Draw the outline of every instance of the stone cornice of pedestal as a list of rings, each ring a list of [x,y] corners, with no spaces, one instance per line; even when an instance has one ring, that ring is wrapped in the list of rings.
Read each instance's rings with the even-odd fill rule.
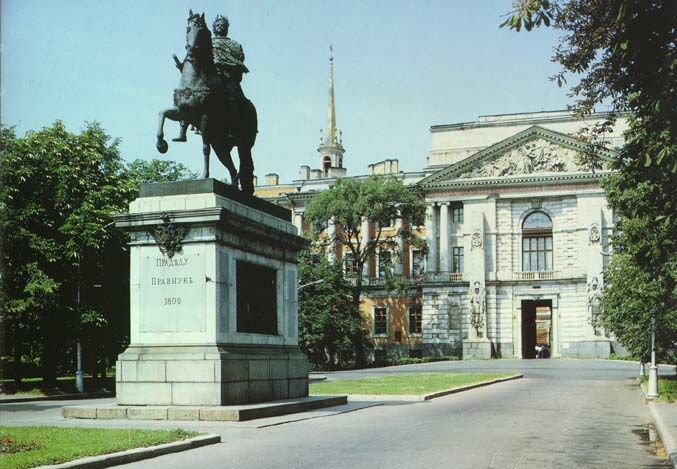
[[[274,244],[282,248],[289,247],[294,253],[306,248],[309,242],[303,238],[296,235],[294,226],[281,220],[277,228],[221,207],[206,208],[189,210],[175,210],[120,214],[112,217],[117,227],[133,232],[149,232],[155,227],[164,223],[163,219],[169,216],[171,223],[179,225],[188,225],[192,227],[198,227],[213,226],[224,232],[236,234],[239,239],[265,241],[265,244]],[[147,243],[142,242],[133,244],[155,244],[151,237]],[[204,242],[203,238],[193,242]]]
[[[215,194],[226,198],[237,203],[268,214],[288,222],[291,221],[291,214],[289,210],[263,199],[245,194],[232,186],[213,178],[205,179],[166,182],[156,183],[142,183],[140,187],[140,198],[161,197],[186,195],[203,194]]]

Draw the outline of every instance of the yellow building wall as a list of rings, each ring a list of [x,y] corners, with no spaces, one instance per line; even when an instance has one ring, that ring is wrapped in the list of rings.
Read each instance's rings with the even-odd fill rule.
[[[386,306],[388,314],[388,337],[371,337],[375,345],[379,346],[389,344],[422,344],[422,337],[419,335],[412,336],[408,333],[407,322],[409,305],[421,304],[421,299],[417,297],[390,296],[386,297],[368,297],[362,296],[361,311],[362,315],[369,327],[370,335],[373,330],[373,308]],[[400,331],[402,335],[399,343],[395,339],[395,331]]]
[[[259,186],[255,187],[254,196],[261,198],[275,198],[288,193],[295,191],[294,186],[290,185],[277,185],[273,186]]]

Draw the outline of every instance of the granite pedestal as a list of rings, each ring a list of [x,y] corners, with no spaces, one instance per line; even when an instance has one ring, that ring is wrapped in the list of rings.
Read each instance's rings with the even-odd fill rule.
[[[492,356],[492,344],[490,340],[485,338],[478,338],[476,339],[465,339],[463,342],[463,359],[490,359]]]
[[[131,322],[130,346],[118,358],[116,369],[117,401],[119,405],[186,406],[220,406],[304,397],[308,395],[308,361],[298,347],[297,292],[297,252],[306,246],[306,241],[297,235],[288,210],[242,193],[217,180],[207,179],[172,183],[142,184],[139,198],[130,204],[129,213],[115,217],[116,225],[130,233],[130,306]]]

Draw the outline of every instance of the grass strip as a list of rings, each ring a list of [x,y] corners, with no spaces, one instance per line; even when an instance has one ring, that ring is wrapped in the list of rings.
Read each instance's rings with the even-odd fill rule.
[[[86,457],[122,451],[134,448],[152,446],[181,440],[197,436],[197,432],[189,432],[181,429],[169,430],[104,429],[94,428],[76,428],[37,426],[27,426],[17,427],[5,426],[0,428],[0,469],[35,467],[39,465],[56,464]]]
[[[339,394],[384,395],[423,395],[493,380],[512,376],[516,373],[413,373],[411,374],[397,374],[379,377],[375,377],[358,380],[332,381],[310,384],[310,393],[316,395]]]
[[[657,381],[659,397],[655,400],[658,402],[672,403],[677,402],[677,376],[669,376],[661,375]],[[641,379],[642,387],[645,393],[647,392],[648,380],[648,376],[644,376],[639,379]]]

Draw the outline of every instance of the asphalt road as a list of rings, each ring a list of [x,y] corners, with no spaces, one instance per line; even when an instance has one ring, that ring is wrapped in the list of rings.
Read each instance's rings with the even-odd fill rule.
[[[669,467],[668,463],[653,454],[646,440],[646,426],[651,420],[634,381],[638,368],[636,364],[623,362],[570,360],[494,360],[490,361],[448,362],[326,374],[329,379],[348,379],[373,375],[412,372],[514,370],[524,373],[524,379],[502,383],[421,403],[393,403],[361,409],[354,403],[348,413],[320,412],[309,415],[317,418],[291,422],[277,420],[275,425],[263,428],[235,423],[219,423],[140,422],[132,425],[150,427],[185,427],[222,435],[223,443],[123,466],[131,468],[343,468],[459,468],[608,467],[618,468]],[[63,403],[0,405],[0,423],[13,424],[21,423],[90,426],[130,426],[130,422],[59,421],[58,413]]]

